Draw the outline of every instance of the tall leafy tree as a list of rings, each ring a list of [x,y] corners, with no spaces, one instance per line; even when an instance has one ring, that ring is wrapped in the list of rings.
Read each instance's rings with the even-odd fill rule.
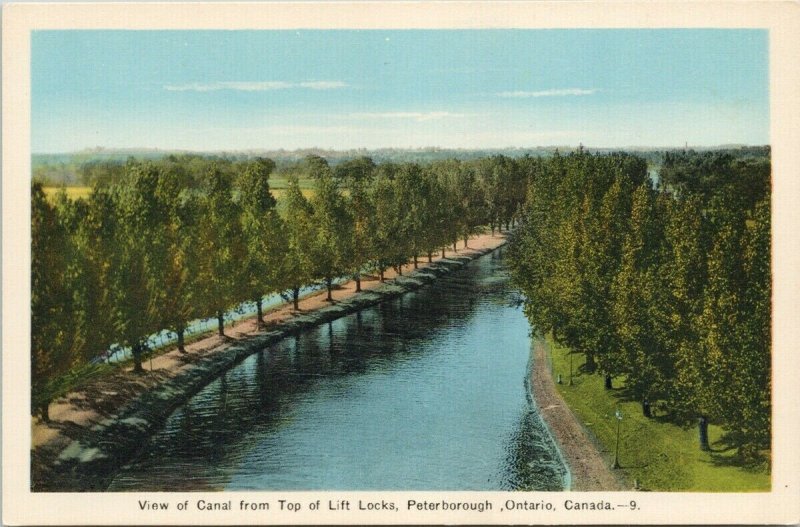
[[[204,179],[202,199],[202,213],[203,217],[198,238],[200,254],[200,267],[198,275],[200,282],[200,297],[204,306],[217,317],[219,335],[224,336],[224,313],[243,298],[241,269],[246,249],[241,231],[240,210],[232,195],[232,177],[214,165]]]
[[[284,200],[284,236],[287,242],[287,249],[282,262],[282,277],[283,287],[290,288],[294,309],[299,310],[299,294],[303,285],[311,283],[314,277],[313,247],[315,240],[315,232],[312,206],[302,193],[297,176],[290,176],[288,180],[288,186]]]
[[[669,199],[667,206],[668,211],[664,229],[666,257],[660,273],[664,286],[669,292],[669,296],[662,306],[670,323],[670,329],[665,338],[665,345],[674,352],[676,370],[671,390],[667,395],[667,401],[677,416],[684,420],[698,416],[701,405],[697,396],[700,383],[700,369],[703,363],[699,359],[697,346],[700,336],[697,321],[702,312],[705,286],[707,282],[707,256],[710,249],[708,228],[703,218],[702,199],[696,195],[680,199]]]
[[[352,252],[352,219],[338,184],[326,162],[320,158],[311,157],[306,161],[309,175],[315,180],[315,193],[311,200],[313,211],[313,225],[315,233],[314,243],[312,247],[312,260],[315,266],[315,275],[323,279],[327,289],[327,300],[332,301],[332,285],[335,278],[344,274],[351,268]]]
[[[49,421],[49,404],[54,396],[52,382],[67,371],[73,363],[72,314],[72,294],[60,277],[69,265],[69,238],[65,228],[59,221],[55,210],[48,201],[40,184],[36,183],[32,186],[31,219],[32,238],[31,297],[31,378],[32,412],[39,414],[44,421]]]
[[[454,251],[456,249],[456,243],[463,232],[463,228],[469,221],[464,219],[466,212],[463,208],[464,204],[463,196],[456,191],[459,186],[461,164],[456,160],[447,160],[430,164],[430,170],[437,178],[439,186],[444,190],[444,199],[439,202],[440,209],[438,215],[441,221],[442,250],[443,254],[445,246],[452,243]]]
[[[152,164],[133,163],[128,165],[126,180],[120,191],[118,209],[119,227],[116,240],[120,266],[115,270],[113,290],[115,320],[119,343],[131,347],[135,373],[142,373],[142,354],[148,350],[148,336],[159,329],[160,306],[158,302],[164,278],[164,260],[166,252],[163,234],[163,223],[166,213],[162,203],[155,197],[160,173]]]
[[[712,420],[723,420],[730,404],[735,404],[738,388],[735,383],[736,355],[739,351],[738,329],[742,323],[743,310],[742,283],[744,276],[740,254],[742,235],[742,225],[735,221],[730,221],[716,233],[713,245],[708,257],[709,280],[705,294],[702,313],[698,321],[700,337],[695,368],[696,379],[694,383],[698,409],[702,417]]]
[[[421,204],[419,212],[422,229],[419,245],[422,250],[427,253],[428,263],[432,261],[433,253],[448,243],[446,234],[449,217],[449,213],[446,207],[446,195],[441,183],[430,170],[424,170],[420,188]]]
[[[622,367],[628,378],[626,385],[634,397],[642,402],[644,413],[648,415],[649,401],[662,398],[668,387],[668,382],[673,376],[672,358],[664,347],[654,312],[660,293],[658,277],[661,246],[660,222],[656,212],[653,193],[648,186],[641,185],[634,192],[631,213],[630,228],[623,244],[620,268],[614,282],[614,321],[616,325],[621,358],[618,362]]]
[[[741,348],[735,356],[735,382],[738,387],[736,405],[727,409],[734,414],[726,417],[732,423],[741,445],[740,454],[747,459],[756,459],[759,449],[770,447],[771,406],[771,237],[770,200],[767,196],[756,204],[753,216],[744,238],[744,268],[746,288],[743,299],[745,316],[741,329]]]
[[[348,208],[352,216],[351,264],[357,292],[361,291],[361,273],[372,259],[374,251],[371,242],[374,238],[374,232],[375,224],[373,216],[373,207],[370,199],[369,188],[374,177],[375,165],[371,158],[365,157],[360,157],[342,163],[336,167],[335,174],[338,179],[344,182],[349,192],[346,200]]]
[[[162,233],[164,251],[163,255],[164,277],[159,300],[162,326],[175,332],[177,336],[177,348],[182,353],[186,353],[185,344],[185,336],[188,324],[192,320],[205,314],[200,304],[201,296],[201,284],[199,280],[199,266],[201,259],[199,240],[199,230],[201,219],[199,198],[193,193],[185,190],[182,172],[171,170],[168,165],[160,177],[157,187],[156,195],[162,204],[165,216]]]
[[[274,168],[272,160],[258,159],[247,164],[238,180],[239,194],[239,204],[242,210],[242,232],[247,249],[241,263],[247,297],[254,299],[257,307],[257,323],[263,324],[262,301],[264,294],[279,291],[281,284],[282,255],[286,252],[287,246],[276,207],[277,203],[270,191],[269,177]]]
[[[116,241],[122,228],[118,220],[116,187],[95,185],[86,203],[85,214],[77,229],[73,238],[78,252],[85,257],[84,281],[81,288],[76,292],[81,298],[81,311],[85,319],[88,351],[95,353],[107,351],[117,340],[114,318],[113,281],[120,264]]]
[[[399,230],[401,238],[407,242],[410,255],[413,259],[415,268],[418,268],[418,256],[422,251],[425,245],[426,215],[428,204],[428,196],[426,192],[424,179],[422,171],[415,163],[402,164],[395,180],[396,190],[397,210],[400,216]]]
[[[374,264],[378,271],[381,281],[383,281],[386,269],[392,266],[400,266],[407,261],[410,252],[409,243],[405,236],[406,232],[403,227],[403,214],[399,206],[397,182],[395,177],[398,171],[396,166],[383,164],[378,172],[371,189],[371,199],[374,209],[374,225],[372,245],[375,251]]]

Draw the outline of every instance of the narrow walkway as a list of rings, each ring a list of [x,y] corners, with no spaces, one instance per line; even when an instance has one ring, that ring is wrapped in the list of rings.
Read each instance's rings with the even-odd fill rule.
[[[547,345],[543,339],[536,339],[533,344],[534,354],[531,381],[534,398],[542,417],[549,427],[569,467],[572,477],[571,491],[597,491],[628,490],[612,471],[594,444],[589,438],[576,417],[558,392],[548,366]]]

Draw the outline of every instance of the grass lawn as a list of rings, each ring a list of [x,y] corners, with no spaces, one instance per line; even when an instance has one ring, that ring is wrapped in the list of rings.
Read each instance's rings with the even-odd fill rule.
[[[591,375],[580,372],[585,358],[581,355],[573,355],[573,385],[569,386],[570,360],[568,350],[548,338],[547,342],[551,353],[551,370],[555,378],[561,373],[562,384],[557,386],[559,392],[610,461],[614,458],[617,422],[614,417],[617,407],[624,417],[620,423],[619,469],[631,484],[635,478],[643,490],[664,491],[726,492],[769,491],[771,487],[769,471],[766,467],[755,469],[738,466],[734,451],[719,444],[723,429],[712,425],[708,427],[712,452],[702,452],[699,447],[697,426],[686,429],[660,419],[656,412],[651,420],[643,417],[640,403],[625,401],[622,396],[621,379],[614,378],[614,391],[604,390],[602,375]]]

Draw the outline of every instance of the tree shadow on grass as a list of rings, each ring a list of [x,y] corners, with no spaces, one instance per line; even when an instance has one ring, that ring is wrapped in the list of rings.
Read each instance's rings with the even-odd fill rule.
[[[712,443],[710,453],[711,463],[716,466],[736,467],[755,472],[762,471],[769,467],[769,459],[759,451],[751,452],[741,449],[740,445],[741,443],[740,439],[736,433],[726,432],[717,440]]]

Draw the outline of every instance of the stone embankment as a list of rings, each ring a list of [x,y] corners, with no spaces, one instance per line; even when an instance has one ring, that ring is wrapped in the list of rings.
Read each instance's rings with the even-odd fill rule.
[[[440,259],[419,269],[310,312],[296,313],[264,331],[215,347],[211,353],[183,356],[184,365],[174,371],[158,369],[147,373],[147,380],[140,380],[128,372],[119,372],[112,380],[98,383],[102,388],[87,389],[78,397],[72,397],[73,407],[76,399],[85,405],[87,411],[100,418],[84,419],[66,419],[47,425],[46,431],[51,437],[34,443],[31,454],[31,487],[33,491],[104,491],[119,468],[135,459],[148,440],[164,423],[170,414],[215,378],[250,355],[300,331],[328,322],[430,284],[439,277],[461,268],[470,261],[505,244],[505,239],[495,237],[490,243],[482,243],[480,248],[448,258]],[[113,394],[117,408],[109,404],[100,410],[93,402],[92,393]],[[132,394],[123,405],[119,400],[124,393]],[[135,389],[137,383],[149,383]],[[34,428],[46,426],[34,423]]]

